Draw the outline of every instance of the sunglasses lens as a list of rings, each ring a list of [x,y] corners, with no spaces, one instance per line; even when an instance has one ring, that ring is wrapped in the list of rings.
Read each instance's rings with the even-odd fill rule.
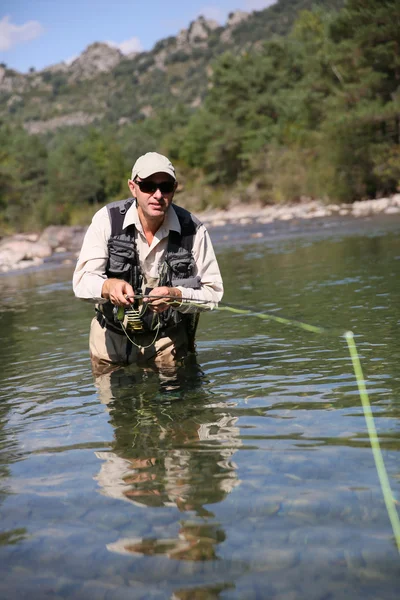
[[[136,181],[139,187],[142,192],[152,194],[158,189],[163,194],[171,193],[174,189],[175,182],[169,181],[162,182],[158,184],[152,181]]]
[[[174,182],[170,181],[166,181],[168,182],[163,182],[158,185],[159,190],[160,188],[161,193],[170,193],[173,191],[174,187]]]
[[[153,182],[149,181],[140,181],[142,182],[137,182],[139,187],[142,192],[147,193],[153,193],[156,191],[157,187]]]

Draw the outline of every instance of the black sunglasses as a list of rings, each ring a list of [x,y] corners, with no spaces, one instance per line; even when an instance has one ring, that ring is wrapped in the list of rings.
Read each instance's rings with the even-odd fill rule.
[[[175,187],[175,181],[165,181],[158,183],[150,180],[146,180],[142,181],[135,180],[135,182],[139,187],[142,192],[150,194],[154,194],[158,188],[162,194],[168,194],[174,191]]]

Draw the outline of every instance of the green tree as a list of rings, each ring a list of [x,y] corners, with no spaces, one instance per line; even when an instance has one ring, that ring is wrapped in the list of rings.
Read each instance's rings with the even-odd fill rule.
[[[354,199],[394,191],[398,185],[398,147],[400,140],[400,6],[397,0],[349,0],[331,27],[331,35],[335,45],[335,62],[339,83],[335,93],[326,104],[325,130],[332,143],[333,154],[338,158],[338,178],[346,182],[344,189]],[[384,155],[392,157],[393,171],[383,168],[382,162]]]
[[[53,148],[49,155],[48,166],[48,178],[49,184],[45,203],[48,215],[47,220],[54,220],[61,223],[69,223],[72,212],[91,204],[101,204],[120,196],[123,188],[123,182],[127,172],[126,164],[120,147],[111,134],[105,134],[93,128],[85,132],[73,130],[60,134],[53,144]]]
[[[0,203],[2,209],[2,227],[6,229],[16,229],[37,228],[39,225],[36,212],[39,201],[47,185],[46,167],[47,157],[47,150],[41,139],[37,136],[30,136],[21,128],[13,128],[3,124],[0,128]]]

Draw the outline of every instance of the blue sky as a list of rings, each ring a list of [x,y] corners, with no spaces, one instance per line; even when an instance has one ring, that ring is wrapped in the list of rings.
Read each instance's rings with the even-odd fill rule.
[[[261,9],[273,4],[275,0],[109,0],[71,0],[67,2],[60,0],[2,0],[0,4],[0,62],[6,63],[9,67],[25,73],[31,66],[39,70],[62,61],[69,61],[76,57],[90,44],[97,41],[112,43],[121,49],[125,53],[150,50],[158,40],[177,33],[200,15],[216,20],[221,24],[225,23],[230,12],[237,10],[251,11]]]

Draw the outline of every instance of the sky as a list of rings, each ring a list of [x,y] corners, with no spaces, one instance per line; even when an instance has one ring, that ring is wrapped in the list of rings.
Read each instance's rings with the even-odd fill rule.
[[[67,2],[60,0],[0,0],[0,62],[17,71],[26,72],[32,67],[39,70],[63,61],[70,62],[85,50],[88,45],[95,42],[106,42],[118,48],[124,53],[151,50],[156,42],[171,35],[176,35],[182,29],[187,29],[189,23],[201,15],[225,25],[229,13],[238,10],[249,12],[263,9],[277,0],[119,0],[71,0]]]

